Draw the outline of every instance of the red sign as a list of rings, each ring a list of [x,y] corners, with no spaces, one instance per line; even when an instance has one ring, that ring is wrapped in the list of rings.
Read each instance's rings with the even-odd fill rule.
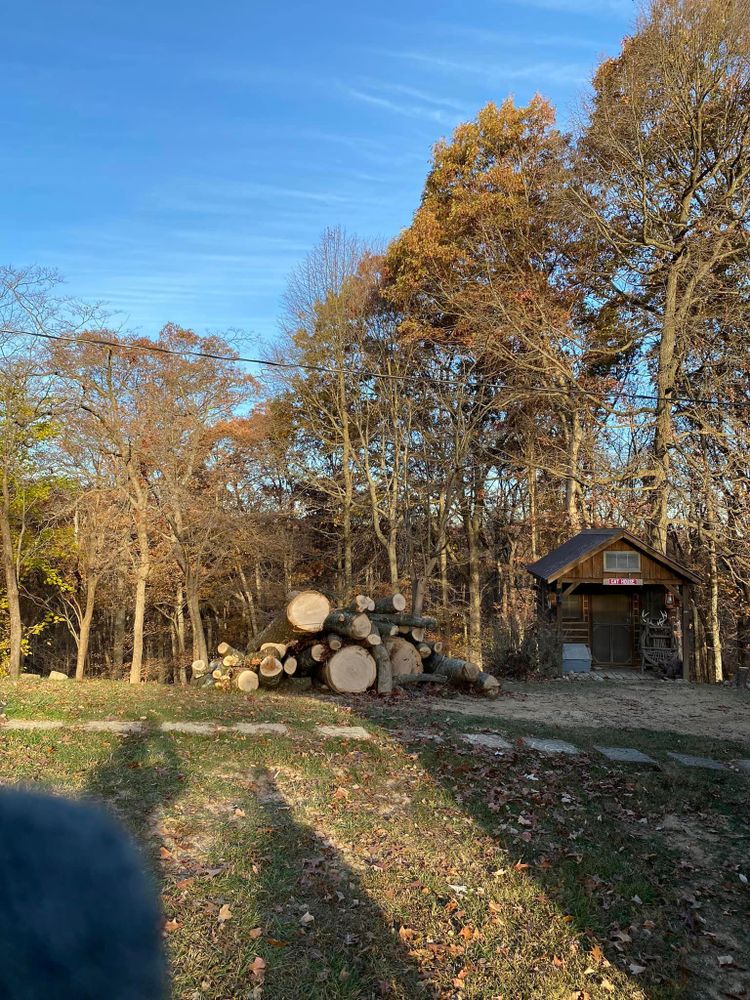
[[[603,580],[604,585],[621,586],[634,586],[641,585],[642,581],[641,578],[632,578],[610,577]]]

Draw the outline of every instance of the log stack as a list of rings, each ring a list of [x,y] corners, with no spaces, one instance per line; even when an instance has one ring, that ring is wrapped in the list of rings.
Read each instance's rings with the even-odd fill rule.
[[[337,693],[361,693],[375,686],[379,694],[389,694],[395,687],[422,683],[451,684],[492,696],[500,690],[499,682],[472,663],[444,655],[442,643],[426,637],[438,624],[432,617],[407,613],[405,597],[399,593],[375,600],[365,595],[357,595],[351,607],[334,610],[327,596],[314,589],[291,594],[282,612],[241,651],[223,641],[218,647],[219,658],[206,665],[201,660],[193,664],[193,683],[226,687],[232,684],[248,694],[261,687],[276,687],[284,683],[302,688],[316,681]]]

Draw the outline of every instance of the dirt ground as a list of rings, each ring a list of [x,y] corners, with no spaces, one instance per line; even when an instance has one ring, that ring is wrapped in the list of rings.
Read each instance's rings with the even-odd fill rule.
[[[743,742],[750,746],[750,691],[740,691],[734,688],[661,681],[560,681],[534,684],[504,683],[504,694],[496,700],[479,703],[474,699],[458,699],[441,704],[442,709],[472,716],[544,723],[557,726],[659,730]]]

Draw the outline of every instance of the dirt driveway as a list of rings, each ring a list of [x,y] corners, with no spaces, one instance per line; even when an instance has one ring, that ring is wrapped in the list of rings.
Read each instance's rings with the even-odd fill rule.
[[[478,702],[474,699],[455,699],[441,704],[441,709],[473,716],[544,723],[557,726],[660,730],[750,743],[750,692],[720,686],[690,685],[685,683],[633,681],[556,681],[534,684],[504,683],[505,694],[494,701]]]

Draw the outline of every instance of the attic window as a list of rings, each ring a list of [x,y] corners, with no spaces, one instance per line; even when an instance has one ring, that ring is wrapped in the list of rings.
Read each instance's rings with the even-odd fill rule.
[[[640,571],[641,567],[641,558],[639,553],[631,551],[615,551],[611,550],[604,553],[604,570],[616,572],[623,571]]]

